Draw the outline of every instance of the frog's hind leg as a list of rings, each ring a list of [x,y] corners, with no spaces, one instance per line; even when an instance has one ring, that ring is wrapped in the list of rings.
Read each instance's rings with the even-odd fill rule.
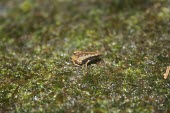
[[[87,61],[84,66],[85,66],[86,73],[85,73],[87,76],[88,72],[88,64],[90,61],[91,60],[87,60]]]
[[[88,68],[89,67],[87,67],[89,62],[91,61],[89,59],[85,64],[86,72]]]

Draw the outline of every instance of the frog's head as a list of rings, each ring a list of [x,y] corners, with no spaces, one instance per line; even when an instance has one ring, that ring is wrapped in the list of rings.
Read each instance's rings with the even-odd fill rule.
[[[73,53],[74,55],[78,55],[82,52],[80,51],[74,51]]]

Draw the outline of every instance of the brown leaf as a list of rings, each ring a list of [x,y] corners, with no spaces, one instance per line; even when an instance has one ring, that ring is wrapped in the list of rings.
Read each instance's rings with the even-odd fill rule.
[[[162,75],[164,75],[164,79],[168,79],[167,78],[169,74],[170,68],[170,66],[167,66],[166,72]]]

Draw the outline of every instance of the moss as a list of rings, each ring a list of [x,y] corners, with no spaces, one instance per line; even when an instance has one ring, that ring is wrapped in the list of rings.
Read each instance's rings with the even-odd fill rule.
[[[2,6],[0,4],[0,8],[4,9],[6,14],[4,15],[0,13],[0,44],[0,111],[19,112],[102,112],[100,113],[110,112],[168,112],[170,105],[169,77],[164,81],[163,76],[166,66],[170,65],[169,52],[169,26],[168,21],[170,20],[169,11],[169,2],[165,0],[158,1],[148,0],[132,0],[128,1],[122,0],[108,1],[96,0],[88,0],[84,1],[80,0],[55,0],[45,1],[47,0],[35,1],[30,0],[20,1],[16,0],[10,1],[1,0]],[[100,62],[96,64],[89,65],[87,74],[84,67],[75,67],[72,63],[70,58],[74,50],[93,51],[99,51],[103,54],[102,58],[105,62]]]

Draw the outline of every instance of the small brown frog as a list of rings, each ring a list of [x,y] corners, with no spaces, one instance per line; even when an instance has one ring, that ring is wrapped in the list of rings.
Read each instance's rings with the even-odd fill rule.
[[[71,58],[74,65],[78,66],[85,65],[86,69],[87,69],[87,65],[91,63],[93,63],[102,59],[100,58],[101,54],[100,52],[89,52],[75,51],[72,56]]]

